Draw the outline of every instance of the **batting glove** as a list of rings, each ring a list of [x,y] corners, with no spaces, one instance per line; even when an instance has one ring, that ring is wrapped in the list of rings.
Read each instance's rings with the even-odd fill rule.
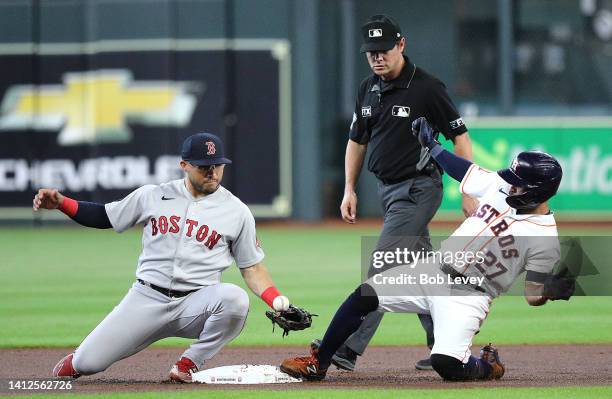
[[[412,126],[412,131],[413,135],[417,138],[422,147],[432,150],[435,146],[441,144],[436,140],[436,135],[425,117],[420,117],[413,121]]]

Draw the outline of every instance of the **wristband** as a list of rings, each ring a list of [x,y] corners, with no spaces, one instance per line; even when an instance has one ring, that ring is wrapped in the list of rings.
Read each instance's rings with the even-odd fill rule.
[[[273,308],[273,302],[275,298],[281,295],[277,288],[274,286],[269,286],[261,295],[262,300],[266,303],[272,308]]]
[[[64,196],[64,199],[62,203],[59,207],[59,210],[67,215],[72,218],[76,215],[78,208],[78,201],[75,200],[68,197]]]

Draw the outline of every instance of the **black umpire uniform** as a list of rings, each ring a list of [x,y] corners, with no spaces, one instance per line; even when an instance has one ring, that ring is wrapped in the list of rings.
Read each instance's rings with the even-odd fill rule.
[[[377,250],[394,248],[402,237],[404,246],[406,237],[414,237],[415,246],[431,249],[427,226],[439,207],[442,199],[442,187],[441,172],[411,132],[412,121],[424,115],[433,127],[448,140],[453,140],[467,130],[443,83],[417,66],[408,57],[404,56],[404,65],[399,76],[387,82],[374,73],[363,81],[360,85],[349,136],[350,140],[362,145],[367,145],[369,156],[367,167],[378,179],[378,192],[384,212],[384,224],[377,246]],[[345,369],[354,369],[356,356],[363,353],[381,321],[383,313],[373,312],[367,316],[361,326],[336,353],[333,359],[334,364]],[[379,15],[371,18],[362,28],[363,41],[362,52],[379,50],[378,44],[384,40],[396,42],[402,37],[399,26],[388,17]],[[433,324],[430,315],[418,315],[427,333],[428,346],[432,348],[434,339]]]

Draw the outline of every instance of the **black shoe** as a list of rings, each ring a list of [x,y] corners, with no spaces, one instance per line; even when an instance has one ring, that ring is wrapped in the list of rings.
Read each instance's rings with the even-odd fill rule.
[[[332,358],[331,363],[340,369],[347,371],[354,371],[356,367],[356,363],[358,354],[343,344],[338,349]],[[311,349],[318,349],[321,344],[321,340],[316,339],[311,342]]]
[[[431,359],[429,356],[428,358],[419,360],[415,364],[415,368],[418,370],[433,370],[433,368],[431,363]]]

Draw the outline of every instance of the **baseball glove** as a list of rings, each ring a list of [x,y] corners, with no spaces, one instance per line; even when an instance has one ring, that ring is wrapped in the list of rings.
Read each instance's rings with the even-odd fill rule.
[[[282,336],[284,337],[288,335],[290,331],[296,331],[305,329],[310,327],[312,323],[312,316],[319,316],[306,311],[305,309],[289,305],[288,309],[284,311],[266,311],[266,315],[272,322],[274,331],[275,324],[278,324],[280,328],[284,331]]]
[[[575,288],[575,278],[571,276],[566,276],[568,270],[567,268],[562,271],[546,278],[544,282],[544,290],[543,295],[551,300],[568,300],[574,294]]]

